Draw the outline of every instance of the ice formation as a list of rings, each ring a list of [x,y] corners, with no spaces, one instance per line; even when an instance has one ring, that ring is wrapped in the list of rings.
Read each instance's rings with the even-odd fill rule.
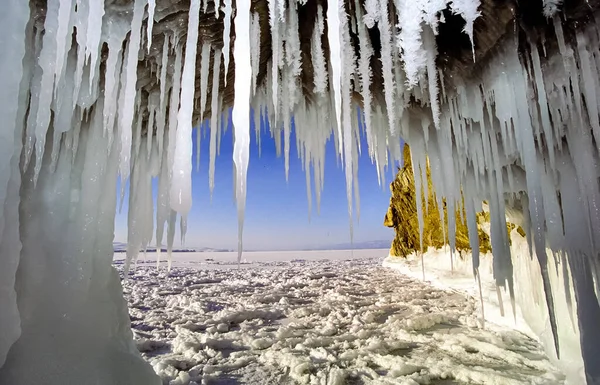
[[[308,191],[314,186],[318,207],[324,182],[325,144],[332,138],[345,171],[350,227],[359,204],[357,173],[361,134],[366,134],[370,155],[384,183],[384,169],[400,158],[400,137],[412,145],[418,192],[427,194],[424,172],[429,161],[438,207],[444,198],[449,211],[464,207],[469,224],[484,199],[491,213],[494,278],[500,300],[506,287],[513,310],[518,296],[514,291],[516,273],[506,231],[506,213],[521,223],[529,238],[529,251],[540,270],[547,312],[557,357],[561,351],[554,296],[573,289],[575,299],[568,301],[576,316],[588,383],[600,382],[598,253],[600,228],[598,171],[600,60],[596,2],[588,1],[587,20],[566,29],[560,1],[544,0],[538,14],[548,25],[542,38],[523,38],[512,31],[493,48],[494,61],[476,56],[480,0],[388,1],[384,0],[309,2],[266,1],[261,11],[250,1],[213,3],[195,0],[165,28],[168,2],[159,0],[111,1],[50,0],[43,9],[35,2],[8,0],[0,17],[0,49],[7,54],[0,59],[0,107],[5,122],[0,135],[0,307],[0,383],[23,383],[29,374],[25,363],[35,359],[50,368],[64,368],[69,356],[49,354],[62,341],[78,341],[68,353],[98,352],[101,362],[72,371],[64,379],[53,369],[46,383],[79,383],[80,370],[91,370],[106,383],[157,383],[144,367],[128,339],[127,314],[111,264],[114,213],[118,203],[116,179],[121,176],[121,202],[129,188],[128,264],[154,240],[160,250],[167,224],[167,250],[172,251],[177,220],[183,230],[191,203],[192,128],[203,125],[210,130],[209,186],[214,187],[214,167],[222,132],[233,122],[235,196],[238,204],[240,253],[247,186],[251,119],[272,134],[288,170],[292,129],[305,170]],[[438,63],[438,43],[446,16],[463,18],[463,32],[478,63],[473,77],[446,75]],[[231,39],[234,31],[235,84],[227,84]],[[564,286],[554,286],[551,265],[563,265]],[[447,238],[452,250],[455,241],[454,218],[451,214]],[[50,337],[37,332],[43,323],[57,325]],[[314,25],[302,25],[305,13],[315,12]],[[158,192],[155,204],[151,193],[152,178],[158,178]],[[202,23],[215,23],[221,29],[210,35]],[[478,276],[478,256],[473,256],[473,272]],[[419,215],[431,208],[418,206]],[[304,75],[312,67],[312,79]]]

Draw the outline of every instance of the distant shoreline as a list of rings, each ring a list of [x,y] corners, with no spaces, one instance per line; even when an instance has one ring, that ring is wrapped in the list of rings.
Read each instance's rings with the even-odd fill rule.
[[[320,251],[336,251],[363,250],[386,249],[390,248],[392,240],[388,241],[383,240],[381,241],[377,241],[359,242],[355,244],[341,244],[304,248],[292,249],[246,249],[242,252],[296,252],[301,251],[305,252]],[[189,248],[179,248],[171,250],[174,253],[189,253],[193,252],[200,253],[206,252],[211,253],[233,253],[238,251],[234,249],[224,249],[205,247],[194,248],[193,246]],[[114,253],[122,253],[126,252],[127,243],[116,242],[114,245]],[[157,252],[156,247],[146,249],[146,252]],[[167,253],[167,248],[162,248],[161,252]],[[141,248],[140,253],[145,252]]]

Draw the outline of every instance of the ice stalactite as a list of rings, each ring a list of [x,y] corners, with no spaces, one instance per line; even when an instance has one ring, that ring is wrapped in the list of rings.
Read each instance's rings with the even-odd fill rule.
[[[232,0],[224,0],[224,5],[223,9],[224,13],[223,47],[222,51],[224,64],[224,80],[226,86],[227,84],[227,76],[229,64],[230,54],[230,35],[232,12]]]
[[[105,13],[104,2],[103,0],[91,0],[87,3],[89,12],[88,16],[87,29],[87,36],[85,50],[86,48],[86,58],[89,58],[89,79],[90,83],[95,79],[100,51],[100,44],[102,36],[103,17]]]
[[[252,83],[252,96],[256,95],[257,85],[257,78],[259,73],[260,55],[260,42],[261,38],[260,23],[260,16],[256,13],[252,13],[251,22],[251,40],[250,38],[251,50],[250,52],[251,56]]]
[[[323,51],[322,41],[322,37],[324,33],[324,28],[323,11],[322,7],[319,3],[317,6],[317,14],[311,40],[311,51],[312,63],[314,67],[314,92],[319,96],[324,97],[328,84],[328,71],[327,71],[325,55]]]
[[[210,71],[210,64],[211,44],[207,42],[203,42],[201,52],[200,73],[201,71],[200,80],[200,120],[204,120],[204,113],[208,99],[208,83]]]
[[[473,59],[475,62],[474,26],[474,22],[477,18],[481,16],[481,13],[479,12],[480,0],[453,0],[450,4],[453,13],[461,15],[465,21],[465,25],[463,30],[468,36],[470,40],[473,55]]]
[[[198,28],[200,8],[200,0],[192,0],[190,6],[184,66],[181,81],[182,85],[179,110],[177,116],[177,132],[175,141],[175,151],[172,168],[170,199],[171,208],[179,213],[184,221],[192,205],[191,177],[192,167],[192,120],[195,84],[196,60],[196,53],[198,37]]]
[[[364,17],[360,4],[356,1],[356,15],[359,20],[357,24],[358,33],[360,48],[360,56],[358,66],[358,71],[360,79],[360,90],[362,98],[362,112],[364,116],[364,125],[369,153],[371,160],[375,160],[377,168],[379,172],[381,159],[377,157],[375,151],[378,146],[377,137],[373,134],[372,111],[372,94],[370,89],[371,85],[372,72],[370,64],[371,59],[374,53],[365,23],[360,22]],[[380,176],[378,179],[380,184],[382,181]]]
[[[330,52],[330,56],[329,60],[331,68],[331,86],[333,90],[336,122],[338,137],[342,137],[342,69],[343,61],[341,32],[342,24],[340,20],[340,9],[342,6],[338,0],[333,0],[328,6],[327,12],[328,38]],[[340,142],[338,152],[343,155],[342,143]]]
[[[232,118],[235,131],[235,138],[233,156],[236,174],[235,184],[238,213],[238,263],[240,262],[243,249],[243,229],[246,199],[246,191],[247,173],[249,158],[250,136],[250,107],[251,77],[245,76],[236,76],[234,85],[235,91],[234,107],[232,114]],[[234,46],[234,57],[236,74],[242,74],[245,68],[251,68],[250,43],[250,0],[242,0],[237,2],[237,13],[235,18],[236,40]]]
[[[131,127],[135,110],[134,104],[136,91],[137,71],[138,55],[140,47],[141,34],[141,27],[144,14],[145,3],[144,0],[135,0],[133,13],[133,17],[131,23],[131,37],[127,45],[126,58],[124,64],[122,85],[119,98],[119,102],[118,127],[121,140],[120,159],[119,169],[121,176],[121,183],[123,187],[130,173],[130,165],[132,132]]]
[[[148,9],[147,30],[147,49],[149,53],[150,49],[150,48],[152,44],[152,32],[154,24],[154,16],[156,5],[156,0],[148,0]]]
[[[272,87],[271,92],[272,98],[273,112],[276,120],[277,119],[279,110],[279,104],[278,100],[279,94],[279,66],[282,48],[279,31],[280,19],[279,21],[277,2],[276,0],[268,0],[269,12],[269,21],[271,30],[272,42],[271,74],[272,79],[271,82]]]
[[[163,154],[163,150],[165,135],[164,136],[167,112],[167,98],[168,94],[167,81],[167,72],[169,61],[169,36],[163,34],[163,44],[161,56],[159,82],[160,80],[159,108],[157,114],[157,131],[156,135],[158,143],[158,153],[162,155]]]
[[[23,99],[21,95],[22,80],[30,69],[23,67],[23,58],[32,59],[26,56],[26,42],[28,37],[27,26],[30,15],[29,5],[19,0],[12,0],[5,4],[11,11],[0,13],[0,47],[10,53],[4,60],[0,60],[0,73],[12,75],[0,77],[0,111],[6,122],[15,122],[18,128],[11,131],[9,123],[0,132],[0,244],[3,262],[0,274],[0,306],[3,310],[0,314],[0,369],[4,364],[9,349],[21,334],[20,319],[15,288],[16,272],[19,264],[21,244],[18,240],[19,219],[18,206],[10,203],[18,200],[20,180],[19,164],[22,127],[18,127],[25,113]]]
[[[219,98],[218,94],[219,86],[219,79],[221,63],[221,54],[217,48],[214,55],[213,71],[211,97],[211,115],[210,128],[209,157],[210,155],[209,164],[209,187],[212,200],[212,196],[214,187],[215,165],[217,153],[217,139],[219,136],[219,123],[218,119],[219,107]]]
[[[161,160],[160,173],[158,177],[158,185],[156,209],[156,233],[155,237],[156,241],[157,257],[157,269],[160,263],[164,232],[165,225],[168,219],[170,210],[169,197],[169,190],[170,186],[169,177],[169,166],[167,154],[167,151],[163,151]]]
[[[392,27],[389,20],[388,4],[388,0],[379,0],[379,8],[378,17],[374,17],[377,21],[380,34],[381,44],[381,59],[384,81],[384,91],[389,129],[392,135],[396,130],[396,108],[395,104],[396,86],[401,87],[396,84],[393,75],[393,44]]]

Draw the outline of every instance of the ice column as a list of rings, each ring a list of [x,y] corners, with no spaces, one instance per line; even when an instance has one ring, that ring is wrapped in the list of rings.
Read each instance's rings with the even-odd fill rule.
[[[235,74],[235,81],[234,86],[235,94],[232,118],[235,131],[235,139],[233,157],[236,173],[235,185],[238,215],[238,262],[240,262],[243,249],[243,229],[246,199],[246,187],[250,140],[250,110],[251,74],[247,72],[251,68],[250,45],[250,0],[242,0],[237,2],[237,13],[235,19],[236,40],[234,46]]]

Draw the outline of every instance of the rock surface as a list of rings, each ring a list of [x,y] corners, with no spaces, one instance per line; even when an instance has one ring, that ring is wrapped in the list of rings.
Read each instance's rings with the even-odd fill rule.
[[[419,243],[419,230],[414,176],[409,145],[405,144],[403,152],[403,166],[399,170],[395,179],[390,185],[391,196],[390,205],[384,219],[384,226],[395,228],[395,237],[391,245],[390,254],[394,256],[401,256],[405,257],[410,254],[421,250]],[[430,247],[441,248],[448,243],[448,214],[444,199],[444,220],[442,225],[440,212],[434,195],[429,166],[427,170],[428,195],[426,204],[423,192],[421,198],[424,212],[423,251]],[[459,207],[454,214],[456,219],[456,248],[459,253],[470,250],[467,225],[466,225],[464,209]],[[480,250],[482,253],[491,252],[490,237],[488,227],[490,219],[489,211],[484,210],[477,213],[478,229]],[[507,222],[507,230],[510,238],[510,233],[517,225]],[[522,228],[518,226],[519,233],[524,236],[525,234]]]

